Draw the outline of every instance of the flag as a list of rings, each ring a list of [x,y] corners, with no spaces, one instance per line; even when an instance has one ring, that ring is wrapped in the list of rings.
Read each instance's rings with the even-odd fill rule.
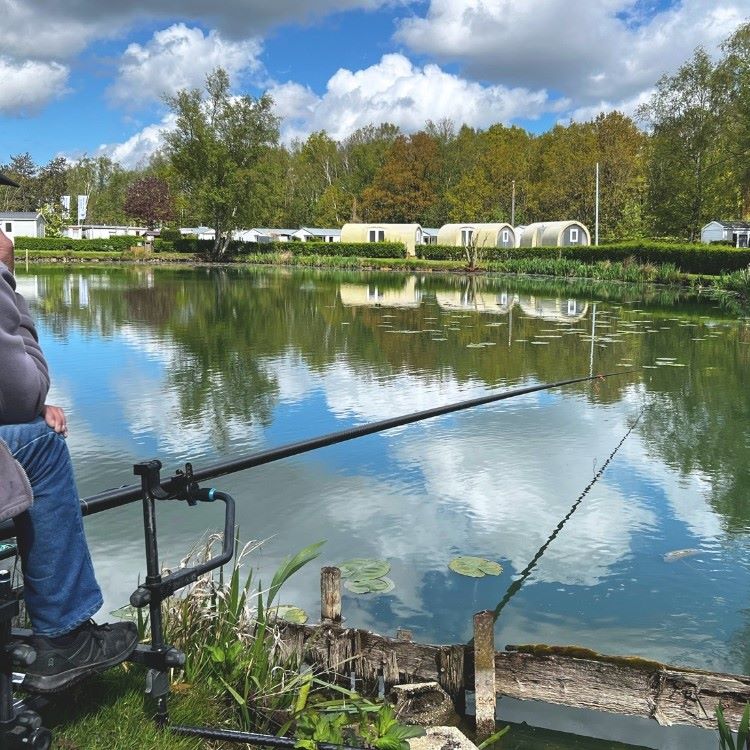
[[[71,195],[64,195],[60,197],[62,209],[64,216],[68,217],[70,214],[70,209]]]
[[[79,224],[83,223],[86,217],[88,199],[88,195],[78,195],[78,202],[77,219]]]

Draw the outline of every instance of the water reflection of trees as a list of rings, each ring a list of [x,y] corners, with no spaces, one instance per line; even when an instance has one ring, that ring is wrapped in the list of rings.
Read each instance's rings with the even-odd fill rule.
[[[353,372],[387,378],[403,373],[497,386],[528,380],[550,381],[587,373],[592,347],[585,335],[565,335],[563,356],[559,345],[535,346],[517,343],[564,324],[590,331],[590,312],[577,303],[603,298],[616,304],[635,299],[660,330],[656,335],[628,335],[616,346],[595,346],[595,372],[622,370],[621,360],[646,363],[671,356],[688,366],[646,370],[576,389],[582,397],[601,403],[614,403],[636,388],[644,389],[650,401],[640,431],[654,453],[683,474],[701,472],[711,478],[711,502],[733,528],[747,528],[750,517],[748,453],[750,449],[750,403],[745,386],[750,349],[745,326],[733,321],[716,337],[692,344],[696,329],[668,320],[677,317],[706,328],[699,315],[717,312],[682,299],[672,290],[609,286],[596,282],[561,283],[519,279],[378,275],[364,277],[351,274],[215,269],[120,269],[88,273],[87,306],[76,299],[63,268],[46,273],[38,304],[54,334],[64,337],[72,324],[84,331],[110,337],[123,325],[154,333],[170,352],[168,377],[179,393],[183,418],[189,421],[199,414],[212,414],[219,431],[229,415],[267,424],[278,395],[278,385],[268,362],[292,353],[319,374],[343,359]],[[403,291],[411,304],[389,306],[391,328],[384,326],[383,310],[366,290],[375,285],[382,299],[397,299]],[[363,287],[363,304],[357,304],[340,292],[341,284]],[[529,304],[523,309],[514,302],[530,297],[548,299],[537,316]],[[578,300],[570,320],[555,300]],[[458,328],[436,343],[429,331]],[[466,303],[441,309],[440,296]],[[495,345],[481,350],[467,346],[483,340]],[[543,313],[546,308],[561,311],[557,319]],[[606,319],[598,333],[607,337]],[[485,314],[494,303],[498,314]],[[393,331],[419,331],[428,333],[400,334]]]

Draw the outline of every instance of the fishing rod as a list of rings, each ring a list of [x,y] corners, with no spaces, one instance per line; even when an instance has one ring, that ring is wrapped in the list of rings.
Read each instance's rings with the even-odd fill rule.
[[[608,373],[583,376],[542,384],[526,386],[415,412],[401,416],[364,424],[324,435],[287,444],[234,459],[210,465],[197,471],[188,463],[185,471],[179,470],[170,478],[162,482],[163,489],[169,494],[183,492],[188,484],[201,482],[248,469],[383,431],[464,410],[558,387],[627,374],[635,370],[625,370]],[[104,491],[81,500],[83,516],[122,506],[141,499],[141,485],[134,484]],[[11,521],[0,524],[0,539],[12,538],[16,533]]]
[[[536,553],[527,566],[521,572],[519,578],[512,582],[503,597],[493,611],[493,618],[496,622],[502,611],[520,589],[531,574],[539,561],[550,545],[560,533],[567,522],[573,515],[583,500],[594,486],[600,479],[608,466],[642,418],[645,408],[643,407],[622,438],[589,483],[583,490],[571,507]]]
[[[209,466],[196,472],[190,463],[166,480],[160,479],[161,462],[155,459],[134,464],[134,473],[140,477],[141,483],[107,491],[81,501],[82,512],[87,515],[142,500],[143,512],[147,576],[130,597],[130,606],[149,609],[150,643],[138,643],[128,660],[147,668],[145,697],[148,711],[160,727],[181,735],[284,748],[293,746],[297,740],[213,727],[190,727],[170,724],[167,704],[170,690],[169,671],[185,665],[185,653],[165,642],[161,604],[174,593],[228,562],[234,554],[235,501],[231,496],[213,488],[200,488],[199,482],[247,469],[360,437],[474,407],[557,387],[625,374],[630,370],[595,376],[591,375],[509,390],[375,422],[282,446]],[[16,671],[33,662],[37,655],[23,639],[23,633],[11,629],[11,618],[18,613],[19,600],[10,583],[10,573],[0,570],[0,655],[7,652],[12,656],[0,661],[0,746],[4,749],[27,747],[36,750],[49,750],[52,734],[41,725],[41,718],[25,701],[13,702],[13,682]],[[164,574],[159,561],[156,526],[156,503],[163,500],[181,500],[192,506],[200,502],[221,502],[224,506],[224,530],[221,553],[205,561]],[[14,526],[10,523],[0,525],[0,538],[12,537]],[[14,551],[0,549],[0,559],[15,553],[15,545],[4,545]],[[351,748],[319,745],[319,750],[362,750]]]

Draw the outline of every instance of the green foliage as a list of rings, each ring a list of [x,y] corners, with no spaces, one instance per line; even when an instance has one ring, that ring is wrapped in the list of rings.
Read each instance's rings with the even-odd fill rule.
[[[275,252],[290,251],[294,256],[349,257],[384,258],[401,258],[406,257],[406,250],[404,244],[400,242],[356,243],[294,242],[292,243],[272,243]]]
[[[181,234],[178,228],[172,227],[163,227],[160,231],[159,239],[168,242],[173,242],[181,239]]]
[[[271,98],[265,95],[259,98],[231,95],[228,73],[220,68],[207,75],[205,90],[183,90],[165,100],[176,119],[175,128],[165,133],[165,154],[184,191],[193,196],[199,221],[215,229],[216,235],[211,254],[221,259],[226,253],[231,230],[253,224],[253,215],[268,196],[260,192],[265,185],[263,165],[269,151],[278,142],[278,118],[273,114]]]
[[[243,728],[258,730],[272,726],[274,712],[280,708],[287,709],[291,707],[295,690],[303,680],[293,663],[284,660],[279,653],[273,622],[268,615],[283,584],[296,572],[320,554],[321,542],[307,547],[285,560],[275,573],[267,592],[255,578],[253,570],[243,573],[243,563],[258,544],[250,544],[237,553],[229,579],[224,579],[223,570],[218,573],[218,580],[210,573],[180,596],[171,600],[165,617],[166,639],[185,652],[184,680],[190,683],[202,682],[228,696]],[[204,559],[211,554],[212,545],[219,542],[219,537],[213,537],[189,557]]]
[[[460,246],[429,244],[431,245],[416,245],[416,257],[431,260],[465,260],[465,255],[464,248]],[[486,257],[494,257],[494,249],[489,248]]]
[[[508,725],[502,729],[496,732],[491,735],[477,746],[478,750],[484,750],[491,746],[504,736],[510,730],[510,726]]]
[[[360,698],[354,694],[350,694],[353,699],[342,707],[341,702],[333,702],[321,710],[320,706],[306,709],[298,718],[295,730],[296,742],[295,747],[307,750],[316,750],[317,743],[324,742],[339,745],[372,747],[381,750],[409,750],[408,739],[424,736],[425,731],[421,726],[407,725],[399,722],[392,706],[388,704],[375,704]]]
[[[41,251],[77,252],[82,251],[90,252],[123,251],[135,245],[143,244],[143,238],[132,236],[117,236],[104,239],[73,239],[65,237],[47,237],[43,238],[29,237],[17,237],[15,242],[16,250]]]
[[[746,704],[738,729],[736,741],[732,732],[726,722],[721,704],[717,704],[716,713],[720,742],[720,750],[743,750],[750,747],[750,704]]]

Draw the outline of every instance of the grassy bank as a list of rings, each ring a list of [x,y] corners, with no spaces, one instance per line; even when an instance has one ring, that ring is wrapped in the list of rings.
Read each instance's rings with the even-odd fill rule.
[[[568,280],[583,279],[592,281],[660,284],[699,289],[712,289],[722,293],[722,299],[750,308],[750,272],[742,270],[727,274],[716,275],[685,273],[673,264],[638,263],[633,257],[620,262],[608,261],[586,262],[574,259],[551,257],[518,257],[479,261],[471,272],[464,260],[437,260],[413,257],[405,258],[371,258],[348,256],[293,255],[289,253],[238,254],[225,262],[237,265],[263,265],[360,271],[384,271],[463,274],[468,273],[489,273],[537,276]],[[198,264],[206,261],[199,256],[187,253],[163,252],[155,253],[124,251],[95,252],[87,251],[35,251],[28,254],[29,263],[79,264],[100,263],[127,264]],[[21,266],[27,258],[19,253],[17,263]]]
[[[314,750],[314,740],[342,745],[368,746],[391,750],[409,750],[405,739],[423,734],[423,729],[400,724],[390,705],[374,701],[325,680],[281,650],[277,617],[281,616],[277,600],[283,585],[295,572],[318,556],[322,543],[313,544],[285,560],[266,587],[246,564],[259,543],[250,543],[237,553],[231,571],[209,573],[164,603],[165,640],[185,653],[184,667],[171,670],[170,716],[172,723],[233,729],[294,737],[301,749]],[[55,747],[64,750],[141,750],[185,750],[224,745],[173,735],[168,731],[159,731],[143,709],[144,668],[125,664],[52,699],[41,715],[55,736]],[[220,535],[213,535],[180,562],[190,566],[212,557],[221,545]],[[137,620],[142,640],[149,629],[129,606],[120,612]]]

